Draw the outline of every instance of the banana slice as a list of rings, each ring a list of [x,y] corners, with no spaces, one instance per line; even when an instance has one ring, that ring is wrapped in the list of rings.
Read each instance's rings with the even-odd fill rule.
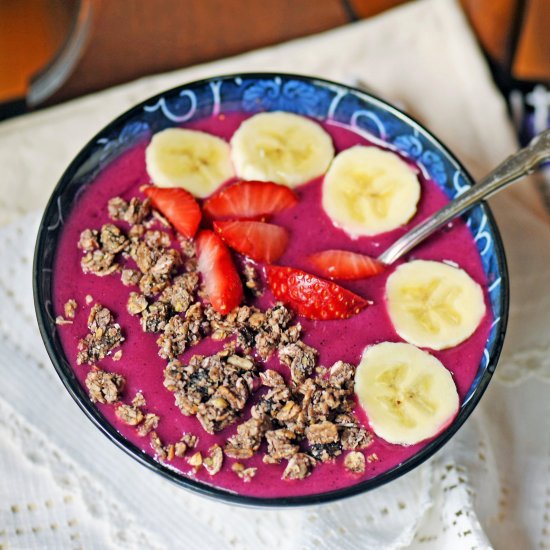
[[[459,397],[451,374],[438,359],[410,344],[384,342],[365,349],[355,377],[355,391],[361,405],[367,414],[371,427],[378,436],[391,443],[405,445],[411,445],[437,435],[453,420],[459,408]]]
[[[388,311],[395,329],[400,336],[409,343],[438,350],[449,348],[461,343],[473,334],[485,314],[486,308],[482,288],[465,271],[441,262],[417,260],[399,266],[388,279],[386,285],[386,299]]]
[[[254,115],[242,123],[231,139],[232,157],[238,177],[247,180],[271,181],[293,187],[303,184],[325,173],[334,156],[334,150],[331,138],[320,125],[302,116],[284,112],[271,112]]]
[[[203,132],[179,128],[171,128],[159,132],[154,135],[146,150],[146,163],[147,171],[154,184],[163,187],[182,187],[197,197],[203,198],[209,195],[223,183],[235,175],[230,157],[230,145],[220,138]]]
[[[394,153],[369,146],[355,146],[337,154],[324,179],[322,202],[324,210],[334,223],[353,237],[375,235],[395,229],[409,221],[414,216],[420,195],[420,185],[415,171]]]

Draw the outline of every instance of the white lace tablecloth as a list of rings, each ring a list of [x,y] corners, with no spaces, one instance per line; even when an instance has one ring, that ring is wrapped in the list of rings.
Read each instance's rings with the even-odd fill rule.
[[[497,94],[474,40],[454,0],[420,0],[378,17],[320,35],[203,66],[148,78],[34,114],[0,124],[0,308],[0,548],[94,548],[377,549],[550,548],[550,432],[546,426],[550,413],[550,292],[550,226],[533,187],[527,182],[496,197],[492,204],[503,234],[510,267],[512,296],[509,328],[504,353],[493,380],[479,407],[453,440],[431,460],[397,481],[373,492],[334,504],[293,510],[247,510],[218,503],[190,494],[146,470],[113,445],[85,418],[63,387],[47,357],[36,327],[31,294],[31,261],[39,214],[60,174],[79,148],[115,115],[156,92],[196,78],[239,71],[272,71],[301,72],[349,82],[358,79],[368,83],[390,100],[399,101],[449,145],[477,177],[483,174],[516,147],[502,98]]]

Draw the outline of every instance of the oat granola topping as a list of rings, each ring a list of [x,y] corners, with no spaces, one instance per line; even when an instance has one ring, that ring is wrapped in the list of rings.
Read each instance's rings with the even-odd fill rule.
[[[137,392],[131,402],[134,407],[145,407],[146,405],[146,401],[141,391]]]
[[[244,482],[250,482],[252,478],[256,475],[257,469],[256,467],[246,467],[241,463],[237,462],[232,465],[232,471],[236,473]]]
[[[118,418],[128,425],[135,426],[139,424],[144,420],[144,416],[141,410],[137,407],[133,405],[122,404],[116,408],[115,412]]]
[[[126,286],[137,286],[141,279],[141,274],[138,270],[132,269],[123,269],[121,273],[121,279],[122,283]]]
[[[203,462],[203,458],[200,452],[195,452],[187,461],[195,470],[196,471],[202,466]]]
[[[303,453],[297,453],[291,457],[283,473],[282,479],[296,480],[300,480],[310,475],[311,472],[316,463],[314,458],[307,454]]]
[[[95,304],[90,313],[88,321],[88,327],[91,332],[78,342],[78,347],[77,364],[80,365],[84,363],[92,364],[102,359],[112,352],[112,350],[120,345],[124,339],[119,325],[113,321],[111,311],[99,304]]]
[[[177,457],[181,457],[185,455],[188,450],[192,449],[196,446],[198,439],[195,435],[189,433],[185,433],[182,437],[175,445],[175,454]]]
[[[144,418],[143,422],[138,426],[137,431],[138,435],[142,437],[147,435],[158,427],[159,417],[155,414],[151,413],[147,413]]]
[[[95,368],[87,374],[85,383],[89,391],[90,399],[94,402],[107,403],[112,404],[118,402],[125,383],[125,378],[115,373],[111,373]]]
[[[111,223],[82,232],[78,245],[83,252],[81,263],[83,272],[103,276],[120,271],[122,284],[136,289],[128,294],[127,311],[138,317],[143,332],[155,333],[159,356],[168,361],[164,373],[164,386],[174,394],[175,402],[183,415],[196,416],[205,432],[213,434],[235,423],[236,430],[223,446],[213,445],[208,451],[189,453],[197,444],[197,436],[188,433],[175,443],[164,445],[156,431],[160,418],[144,410],[146,403],[140,391],[128,405],[119,402],[125,380],[122,376],[93,367],[86,379],[91,399],[103,403],[116,403],[116,415],[125,423],[135,427],[140,436],[148,436],[157,457],[164,461],[186,456],[189,464],[197,471],[203,466],[210,475],[216,475],[223,466],[224,454],[232,459],[245,460],[262,451],[264,464],[287,462],[282,478],[289,480],[305,479],[318,463],[332,460],[346,450],[343,467],[357,473],[364,472],[365,463],[378,459],[374,453],[366,457],[359,451],[372,443],[373,437],[353,416],[353,385],[355,369],[353,365],[339,361],[329,369],[317,365],[318,351],[301,340],[302,328],[284,304],[278,303],[264,311],[254,306],[243,305],[222,316],[209,305],[202,304],[194,241],[178,236],[174,247],[172,232],[155,229],[156,220],[165,221],[151,208],[150,201],[134,198],[129,202],[117,196],[108,202],[110,219],[130,224],[126,231]],[[94,364],[113,352],[124,340],[121,329],[107,308],[95,303],[88,319],[89,333],[79,341],[77,363]],[[194,355],[187,362],[179,361],[184,351],[208,336],[215,340],[226,340],[223,350],[211,356]],[[253,263],[245,262],[241,271],[245,286],[254,298],[263,293],[260,275]],[[269,368],[260,372],[256,357],[264,361],[276,356],[289,371],[289,377]],[[242,480],[248,482],[256,475],[256,469],[237,462],[230,467]],[[71,299],[65,306],[65,316],[58,322],[65,323],[73,319],[77,304]],[[254,402],[247,420],[240,419],[253,396]],[[113,360],[120,360],[122,349],[112,355]],[[93,303],[91,296],[86,296],[86,304]]]
[[[91,252],[99,248],[98,231],[96,230],[86,229],[81,233],[79,242],[77,246],[85,252]]]
[[[245,288],[249,290],[253,297],[257,297],[262,295],[264,290],[262,287],[259,274],[257,269],[250,263],[245,263],[243,269],[243,276],[245,284]]]
[[[142,312],[147,308],[148,304],[147,300],[144,296],[139,294],[135,292],[131,292],[127,304],[127,311],[132,315],[136,315]]]
[[[365,470],[365,458],[364,454],[358,451],[352,451],[346,455],[344,461],[344,465],[347,470],[354,473],[363,473]]]
[[[170,391],[174,392],[176,404],[184,415],[196,415],[204,429],[211,434],[222,429],[235,421],[243,410],[250,394],[257,372],[257,368],[252,358],[232,355],[224,351],[212,356],[204,356],[196,355],[191,358],[188,365],[184,365],[177,360],[171,360],[164,372],[164,385]]]
[[[114,220],[119,220],[124,221],[132,225],[140,224],[151,214],[150,200],[146,199],[143,201],[135,197],[128,203],[123,199],[119,197],[114,197],[108,201],[108,210],[110,217]]]
[[[300,341],[289,344],[279,349],[279,358],[281,362],[290,368],[292,380],[297,383],[301,383],[312,374],[316,363],[317,351],[313,348]]]
[[[103,251],[113,254],[116,254],[124,250],[128,242],[127,238],[121,230],[116,226],[112,224],[105,224],[101,229],[100,236],[100,240]]]
[[[223,451],[219,445],[213,445],[209,450],[209,456],[205,457],[203,461],[203,465],[207,471],[211,476],[216,475],[221,469],[223,462]]]
[[[82,271],[85,273],[91,273],[98,276],[106,276],[111,274],[119,269],[119,265],[115,261],[115,255],[101,250],[94,250],[93,252],[89,252],[82,258],[81,263]]]
[[[74,319],[75,317],[76,310],[77,306],[77,302],[73,299],[69,299],[64,305],[64,315],[66,319]]]

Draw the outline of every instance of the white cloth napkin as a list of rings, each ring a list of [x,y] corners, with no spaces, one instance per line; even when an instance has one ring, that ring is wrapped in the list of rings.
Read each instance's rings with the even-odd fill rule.
[[[505,241],[511,273],[512,305],[506,348],[495,379],[470,420],[440,453],[410,474],[373,492],[333,504],[296,510],[246,510],[211,501],[186,492],[144,469],[114,446],[85,418],[63,387],[50,364],[36,328],[30,287],[33,244],[41,209],[65,166],[79,149],[99,129],[121,111],[159,91],[196,78],[239,71],[298,71],[342,81],[363,80],[390,100],[399,101],[449,145],[477,177],[491,168],[516,146],[502,99],[494,88],[470,30],[454,0],[419,0],[379,17],[316,36],[222,61],[145,79],[37,113],[0,124],[0,234],[0,532],[0,548],[192,548],[364,549],[422,548],[433,549],[550,547],[550,492],[549,479],[550,435],[544,424],[550,413],[547,382],[550,378],[548,283],[550,278],[549,226],[533,188],[526,183],[495,198],[493,204]]]

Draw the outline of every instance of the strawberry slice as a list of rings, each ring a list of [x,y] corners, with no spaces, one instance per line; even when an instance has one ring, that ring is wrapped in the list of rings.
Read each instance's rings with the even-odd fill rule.
[[[214,309],[221,314],[227,314],[241,303],[243,296],[242,284],[229,250],[218,235],[209,230],[201,230],[198,235],[196,241],[198,260],[198,269],[202,275],[207,297]]]
[[[369,256],[342,250],[327,250],[311,254],[308,258],[311,264],[315,266],[321,275],[333,279],[338,279],[353,280],[367,278],[382,273],[385,268],[383,263]]]
[[[372,303],[332,282],[320,278],[303,271],[291,267],[267,266],[267,279],[271,290],[276,298],[288,304],[300,315],[313,320],[345,319],[353,316]]]
[[[151,199],[153,207],[163,214],[178,232],[188,238],[194,237],[201,220],[201,210],[195,198],[188,192],[181,188],[163,188],[150,186],[142,189],[145,195]]]
[[[204,214],[212,219],[263,219],[273,214],[297,204],[298,198],[292,190],[285,186],[269,182],[255,181],[241,181],[226,187],[206,201],[203,206]]]
[[[285,228],[272,224],[256,221],[215,221],[213,224],[215,230],[229,246],[238,252],[260,262],[271,263],[279,259],[286,249],[289,238],[288,232]]]

